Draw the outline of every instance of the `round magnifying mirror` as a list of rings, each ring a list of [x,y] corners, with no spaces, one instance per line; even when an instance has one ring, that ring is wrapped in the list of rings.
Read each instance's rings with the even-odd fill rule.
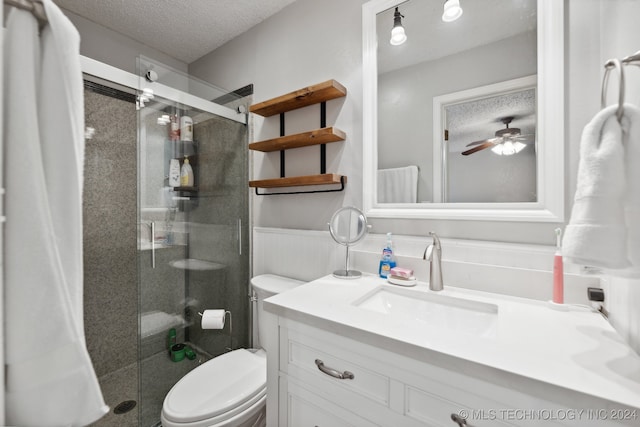
[[[333,276],[338,278],[349,279],[353,279],[361,277],[362,273],[359,271],[349,269],[349,247],[363,239],[367,233],[368,229],[367,219],[364,213],[355,207],[343,207],[334,213],[329,224],[329,230],[332,237],[336,242],[346,247],[345,269],[334,271]]]

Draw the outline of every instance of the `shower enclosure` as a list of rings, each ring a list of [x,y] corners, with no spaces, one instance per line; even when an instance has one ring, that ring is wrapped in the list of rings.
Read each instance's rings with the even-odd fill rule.
[[[248,99],[224,91],[145,58],[139,58],[138,65],[140,80],[137,100],[138,116],[138,212],[139,426],[154,426],[159,422],[163,399],[172,386],[183,376],[201,363],[230,349],[248,346],[249,221],[248,194],[246,115],[237,112],[239,107],[248,105]],[[200,325],[201,313],[208,309],[223,309],[229,312],[222,330],[203,330]],[[182,166],[187,158],[193,173],[193,182],[170,183],[170,163],[173,158]]]

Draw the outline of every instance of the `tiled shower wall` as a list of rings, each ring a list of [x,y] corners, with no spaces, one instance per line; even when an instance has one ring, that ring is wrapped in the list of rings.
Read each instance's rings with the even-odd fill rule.
[[[136,237],[137,177],[136,166],[137,162],[136,139],[137,123],[135,103],[85,90],[85,126],[95,128],[94,137],[86,140],[83,205],[84,267],[84,318],[87,346],[107,404],[112,408],[123,400],[137,400],[138,377],[137,364],[137,244]],[[137,426],[137,410],[123,415],[108,414],[94,425],[100,426]]]

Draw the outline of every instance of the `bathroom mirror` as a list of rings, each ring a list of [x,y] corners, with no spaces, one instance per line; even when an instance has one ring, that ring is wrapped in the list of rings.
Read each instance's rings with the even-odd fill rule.
[[[343,207],[334,213],[329,223],[329,230],[332,237],[338,244],[346,246],[345,270],[337,270],[333,272],[334,277],[345,279],[355,279],[362,276],[361,271],[349,270],[349,247],[360,241],[366,236],[368,229],[367,219],[364,213],[355,207]]]
[[[454,22],[442,22],[443,2],[372,0],[363,5],[363,193],[364,211],[369,217],[561,222],[564,218],[564,101],[563,2],[552,0],[489,0],[481,2],[460,0],[464,14]],[[505,120],[530,137],[521,155],[501,156],[490,149],[471,155],[461,153],[475,146],[460,148],[479,141],[495,140],[506,126]],[[533,92],[533,107],[525,112],[506,107],[499,102],[477,102],[517,90],[508,87],[521,78]],[[449,144],[448,129],[453,113],[464,119],[464,125],[475,131],[464,135],[466,143]],[[393,46],[389,41],[396,6],[403,17],[401,21],[408,37],[404,44]],[[504,191],[515,176],[521,182],[520,191]],[[451,182],[462,182],[465,188],[453,197],[450,191]],[[398,198],[399,188],[404,194],[408,187],[412,196]],[[395,177],[400,169],[404,174],[399,182]],[[478,172],[472,179],[467,179],[471,170]],[[392,198],[382,198],[384,192]]]

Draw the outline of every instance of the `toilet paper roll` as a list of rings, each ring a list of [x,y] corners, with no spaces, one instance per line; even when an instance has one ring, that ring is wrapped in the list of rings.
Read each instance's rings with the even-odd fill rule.
[[[202,319],[201,324],[202,329],[223,329],[225,324],[225,309],[210,309],[204,311],[202,315]]]

